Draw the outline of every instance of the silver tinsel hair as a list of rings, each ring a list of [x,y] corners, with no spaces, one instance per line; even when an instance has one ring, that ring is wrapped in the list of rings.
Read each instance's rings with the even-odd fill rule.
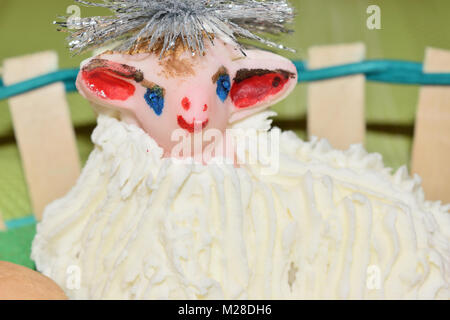
[[[64,17],[65,21],[56,23],[70,32],[68,39],[70,50],[76,54],[112,43],[117,43],[115,50],[123,52],[132,52],[144,43],[149,51],[156,45],[160,46],[161,56],[168,50],[176,46],[177,41],[182,41],[183,45],[194,53],[203,54],[205,50],[205,40],[213,42],[215,37],[235,44],[243,50],[237,38],[243,38],[255,40],[267,46],[294,51],[288,48],[257,35],[259,33],[279,34],[289,32],[285,25],[294,19],[294,11],[287,0],[118,0],[105,0],[98,2],[74,0],[83,5],[110,9],[114,14],[110,16],[100,16],[71,19]]]

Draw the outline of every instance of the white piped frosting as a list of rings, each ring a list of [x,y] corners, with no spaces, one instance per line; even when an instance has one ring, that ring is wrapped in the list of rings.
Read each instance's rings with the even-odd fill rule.
[[[369,154],[358,144],[345,151],[334,150],[325,140],[302,141],[293,132],[281,132],[277,127],[268,132],[270,112],[241,122],[235,126],[263,128],[259,134],[265,137],[275,133],[280,135],[280,162],[278,175],[262,175],[259,163],[237,167],[217,161],[208,165],[175,163],[162,157],[163,150],[140,128],[101,115],[92,137],[95,147],[75,187],[63,198],[47,206],[33,243],[32,254],[38,269],[61,285],[71,299],[314,299],[327,298],[336,299],[449,298],[450,260],[450,205],[425,201],[419,177],[410,178],[405,167],[392,174],[384,166],[380,154]]]

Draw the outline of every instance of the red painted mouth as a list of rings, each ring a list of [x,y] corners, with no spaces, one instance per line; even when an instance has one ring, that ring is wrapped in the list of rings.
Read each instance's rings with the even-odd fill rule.
[[[177,119],[178,120],[178,124],[181,128],[186,130],[191,133],[194,133],[194,131],[200,131],[200,124],[197,124],[197,128],[195,125],[195,121],[191,123],[189,123],[182,117],[184,116],[179,115]],[[207,119],[201,123],[201,130],[203,130],[208,124],[209,120]]]

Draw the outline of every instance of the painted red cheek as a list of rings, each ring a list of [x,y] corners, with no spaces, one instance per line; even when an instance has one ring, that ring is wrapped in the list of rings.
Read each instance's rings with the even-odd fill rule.
[[[208,109],[207,103],[206,105],[205,103],[203,110],[203,112],[206,112]]]
[[[183,98],[181,103],[184,110],[185,109],[187,112],[190,108],[190,104],[191,106],[190,100],[186,97],[184,98]]]
[[[254,76],[233,85],[230,92],[231,99],[237,108],[246,108],[257,104],[264,101],[267,98],[280,92],[288,81],[289,79],[278,73],[271,73],[260,76]]]
[[[126,81],[116,77],[108,73],[107,69],[99,68],[89,71],[82,71],[82,77],[86,84],[89,89],[102,99],[117,100],[125,101],[135,93],[135,86],[132,84]]]

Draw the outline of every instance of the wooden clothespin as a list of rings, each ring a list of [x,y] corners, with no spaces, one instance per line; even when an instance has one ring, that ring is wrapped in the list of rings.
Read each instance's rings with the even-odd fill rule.
[[[51,202],[67,193],[74,184],[80,173],[80,165],[74,131],[71,121],[65,90],[63,83],[56,83],[37,90],[20,95],[9,99],[9,103],[16,139],[19,149],[31,200],[36,220],[40,220],[45,206]],[[49,51],[5,60],[3,67],[3,78],[5,85],[10,85],[39,75],[58,70],[58,58],[56,53]]]
[[[429,200],[440,200],[444,203],[450,203],[450,87],[446,86],[432,86],[420,88],[418,108],[416,117],[412,159],[412,171],[418,174],[422,177],[426,198]],[[424,72],[431,73],[439,73],[450,72],[450,51],[432,48],[427,48],[425,56],[424,68]]]
[[[316,82],[309,84],[308,89],[307,103],[308,107],[308,133],[310,137],[315,136],[328,139],[332,146],[338,149],[346,149],[352,144],[364,142],[366,125],[365,122],[365,75],[355,75],[347,77]],[[353,44],[345,44],[326,46],[318,46],[309,48],[308,69],[314,69],[362,61],[365,57],[365,45],[361,43],[355,43]]]
[[[0,210],[0,231],[4,231],[6,230],[6,226],[3,220],[2,213]]]

